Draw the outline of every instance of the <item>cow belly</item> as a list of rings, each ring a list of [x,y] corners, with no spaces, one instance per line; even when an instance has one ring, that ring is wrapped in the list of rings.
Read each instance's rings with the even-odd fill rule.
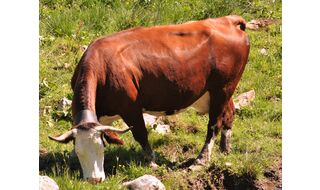
[[[111,125],[113,121],[115,121],[121,118],[119,115],[110,116],[104,115],[106,116],[99,117],[99,122],[104,125]]]
[[[192,107],[196,109],[198,113],[204,114],[209,112],[210,97],[209,92],[207,92],[203,95],[190,106],[188,107]],[[151,115],[157,116],[161,116],[172,115],[180,113],[186,110],[187,108],[184,109],[174,110],[170,112],[162,111],[150,111],[143,108],[143,113],[147,113]]]
[[[184,109],[176,110],[168,112],[162,111],[163,112],[159,111],[148,111],[144,109],[143,112],[144,113],[145,113],[159,117],[160,116],[164,116],[177,114],[187,109]]]
[[[189,107],[191,107],[195,108],[198,112],[204,114],[209,112],[210,97],[209,92],[207,92],[202,96]],[[175,110],[169,113],[168,115],[168,112],[162,111],[153,111],[145,110],[143,107],[143,113],[145,113],[159,117],[159,116],[163,116],[177,114],[186,110],[186,109]],[[99,121],[100,123],[106,125],[111,125],[113,121],[115,121],[121,118],[119,115],[109,116],[106,115],[101,117],[100,116]]]
[[[190,106],[194,108],[198,111],[198,112],[204,114],[204,113],[208,113],[209,112],[210,98],[209,92],[207,92],[196,101]]]

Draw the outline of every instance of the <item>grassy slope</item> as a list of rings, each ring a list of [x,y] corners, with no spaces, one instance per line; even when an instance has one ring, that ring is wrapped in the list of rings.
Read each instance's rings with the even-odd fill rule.
[[[40,0],[40,82],[39,87],[40,111],[40,150],[47,152],[40,159],[40,174],[45,174],[56,180],[61,189],[118,189],[122,181],[129,180],[144,174],[152,174],[162,179],[168,189],[190,188],[193,179],[202,178],[210,183],[217,180],[207,179],[213,176],[218,177],[210,168],[204,171],[187,173],[176,169],[168,170],[166,166],[174,167],[186,160],[197,156],[203,144],[206,132],[207,116],[199,116],[191,109],[178,115],[168,117],[168,121],[172,124],[173,132],[164,136],[156,134],[149,129],[150,141],[159,158],[160,170],[152,171],[142,163],[141,149],[133,139],[131,134],[126,134],[122,137],[126,142],[125,146],[120,147],[111,145],[106,148],[106,166],[107,179],[104,183],[94,186],[80,180],[79,164],[77,159],[70,158],[69,153],[72,148],[72,143],[64,145],[49,141],[47,135],[56,134],[71,128],[70,109],[62,109],[58,107],[59,102],[63,97],[72,98],[70,79],[74,69],[82,53],[80,46],[86,45],[96,37],[136,26],[150,26],[159,24],[180,23],[186,21],[233,14],[242,15],[247,21],[256,18],[266,18],[281,19],[281,2],[264,1],[260,0],[246,1],[199,0],[187,1],[175,1],[171,0],[161,1],[137,0],[133,1],[91,0]],[[252,105],[243,109],[237,116],[234,123],[233,138],[233,152],[229,155],[219,154],[218,143],[215,147],[212,164],[216,170],[221,171],[225,170],[236,176],[248,175],[263,181],[265,171],[276,164],[277,160],[281,159],[281,79],[281,24],[277,24],[258,31],[248,31],[251,42],[251,49],[249,61],[242,79],[237,89],[236,94],[253,89],[256,91],[256,99]],[[267,55],[261,55],[258,51],[262,48],[267,49]],[[120,120],[113,125],[122,125]],[[231,166],[226,167],[226,162],[231,162]],[[64,67],[65,63],[70,66]]]

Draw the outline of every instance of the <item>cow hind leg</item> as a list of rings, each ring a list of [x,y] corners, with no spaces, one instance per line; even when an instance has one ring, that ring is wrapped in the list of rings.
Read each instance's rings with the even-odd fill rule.
[[[223,114],[223,127],[221,133],[220,149],[222,152],[229,153],[231,152],[231,143],[232,129],[232,125],[234,118],[235,110],[234,106],[233,101],[234,100],[230,99],[228,104],[225,107]]]
[[[134,138],[141,146],[143,150],[144,156],[146,160],[152,168],[156,168],[158,166],[155,162],[155,155],[151,148],[151,147],[148,141],[148,136],[143,117],[142,111],[140,110],[136,110],[123,115],[122,116],[122,117],[124,121],[128,126],[132,126],[133,127],[131,130]]]
[[[232,129],[230,128],[223,128],[221,132],[221,136],[220,147],[221,152],[228,153],[232,152],[231,151],[231,143]]]
[[[207,128],[207,134],[205,142],[203,147],[200,153],[194,162],[192,166],[190,166],[190,169],[194,169],[196,166],[201,165],[206,165],[210,160],[215,138],[218,134],[223,125],[223,113],[224,109],[228,102],[228,99],[222,91],[221,92],[215,91],[214,93],[210,93],[210,101],[209,116],[209,120]]]

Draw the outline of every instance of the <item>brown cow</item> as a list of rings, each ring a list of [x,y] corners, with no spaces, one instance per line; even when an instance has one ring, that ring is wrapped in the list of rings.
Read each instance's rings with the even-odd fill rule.
[[[202,149],[194,164],[205,164],[210,160],[211,150],[218,132],[222,128],[220,147],[222,151],[230,151],[230,141],[232,124],[234,116],[234,106],[231,97],[240,79],[246,65],[250,48],[248,36],[245,32],[245,20],[238,16],[227,16],[219,18],[183,23],[185,24],[135,28],[123,31],[98,39],[91,43],[79,62],[72,79],[72,86],[74,93],[72,107],[74,126],[72,130],[62,135],[50,138],[60,142],[67,142],[75,138],[75,149],[81,163],[84,178],[88,178],[92,181],[99,182],[104,180],[105,176],[103,169],[103,135],[109,143],[124,144],[114,132],[122,133],[128,130],[117,130],[108,126],[103,126],[99,123],[106,124],[120,116],[128,126],[132,126],[131,130],[135,140],[139,142],[152,166],[155,166],[155,156],[148,142],[148,138],[142,112],[148,112],[167,115],[173,114],[186,108],[191,105],[203,112],[209,112],[209,120],[206,139]]]

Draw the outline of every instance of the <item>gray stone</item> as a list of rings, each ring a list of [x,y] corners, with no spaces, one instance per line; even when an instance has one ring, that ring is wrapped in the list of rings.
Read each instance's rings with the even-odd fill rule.
[[[40,176],[39,174],[39,190],[59,190],[59,186],[57,184],[54,180],[47,176]]]
[[[160,121],[159,118],[153,115],[148,114],[144,113],[143,115],[144,119],[146,125],[148,125],[152,127],[154,131],[160,134],[165,134],[171,132],[170,127],[169,125],[163,124],[164,123]]]
[[[155,177],[151,175],[144,175],[134,180],[128,182],[122,183],[124,184],[122,185],[131,190],[165,190],[165,187],[161,181]]]
[[[86,50],[88,47],[89,46],[83,45],[79,48],[84,52],[85,50],[86,52]]]
[[[59,108],[61,109],[65,109],[70,106],[71,106],[72,103],[73,102],[65,97],[64,97],[60,100],[59,104]]]
[[[259,50],[260,54],[265,55],[267,55],[267,50],[264,48],[263,48]]]
[[[234,105],[236,110],[240,110],[243,107],[250,105],[250,104],[255,98],[255,92],[254,90],[250,90],[250,91],[240,94],[240,95],[234,99]]]
[[[155,126],[153,125],[157,124],[156,120],[157,122],[157,117],[156,116],[145,113],[143,115],[144,120],[146,125]]]

